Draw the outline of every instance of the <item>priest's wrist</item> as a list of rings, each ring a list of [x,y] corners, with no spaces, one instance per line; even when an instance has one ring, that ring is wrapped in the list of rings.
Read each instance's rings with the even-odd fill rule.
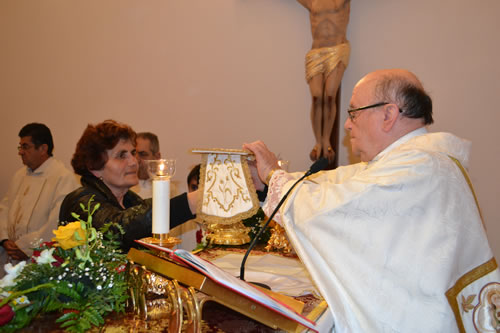
[[[275,171],[280,170],[279,168],[275,168],[271,170],[270,171],[267,176],[264,182],[264,184],[269,185],[269,183]]]

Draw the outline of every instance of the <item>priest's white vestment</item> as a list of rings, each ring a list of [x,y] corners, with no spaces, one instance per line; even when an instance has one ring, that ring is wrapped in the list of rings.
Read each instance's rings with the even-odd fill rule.
[[[40,240],[49,241],[55,236],[52,231],[57,229],[60,205],[66,194],[78,188],[78,183],[74,174],[67,169],[62,162],[51,157],[34,171],[25,166],[17,171],[11,181],[6,195],[0,203],[0,240],[7,239],[14,241],[19,248],[27,255],[31,257],[33,243]],[[3,266],[7,261],[8,257],[4,248],[0,246],[0,276],[4,274]]]
[[[493,300],[500,300],[500,273],[488,243],[473,193],[459,166],[450,157],[455,157],[466,169],[470,143],[448,133],[428,133],[422,128],[404,136],[381,152],[370,162],[356,164],[318,173],[297,186],[280,210],[277,220],[284,225],[294,248],[306,266],[333,314],[335,332],[439,332],[476,331],[493,332],[500,327],[500,303],[496,308]],[[302,174],[290,174],[278,170],[272,176],[264,209],[268,216],[281,197]]]

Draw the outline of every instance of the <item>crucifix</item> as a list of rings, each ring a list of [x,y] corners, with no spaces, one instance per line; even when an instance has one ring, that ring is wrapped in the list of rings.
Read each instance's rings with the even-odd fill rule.
[[[313,40],[312,47],[306,56],[306,79],[308,83],[312,99],[311,112],[311,121],[316,143],[310,153],[310,157],[313,161],[326,156],[331,164],[335,157],[335,152],[331,146],[331,137],[337,112],[337,95],[343,75],[349,61],[350,45],[346,38],[346,34],[350,11],[350,0],[296,0],[310,12],[311,31]]]

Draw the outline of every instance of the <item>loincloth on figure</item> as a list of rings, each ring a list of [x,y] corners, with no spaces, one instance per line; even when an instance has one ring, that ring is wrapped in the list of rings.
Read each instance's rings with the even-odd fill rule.
[[[308,83],[315,75],[323,73],[327,77],[338,65],[341,61],[346,68],[349,62],[350,50],[350,46],[349,41],[335,46],[311,49],[306,56],[306,79]]]

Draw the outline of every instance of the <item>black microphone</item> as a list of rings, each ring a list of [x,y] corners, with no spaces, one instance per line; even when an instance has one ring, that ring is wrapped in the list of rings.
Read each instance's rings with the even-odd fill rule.
[[[248,256],[254,247],[258,239],[268,226],[268,225],[293,189],[297,184],[307,177],[324,169],[328,166],[329,162],[327,158],[324,157],[319,159],[313,163],[308,171],[299,179],[294,183],[282,198],[266,222],[259,231],[253,239],[246,252],[242,261],[240,271],[240,279],[244,281],[245,268],[245,264]],[[260,283],[252,282],[252,283],[270,290],[270,287],[264,284]]]

